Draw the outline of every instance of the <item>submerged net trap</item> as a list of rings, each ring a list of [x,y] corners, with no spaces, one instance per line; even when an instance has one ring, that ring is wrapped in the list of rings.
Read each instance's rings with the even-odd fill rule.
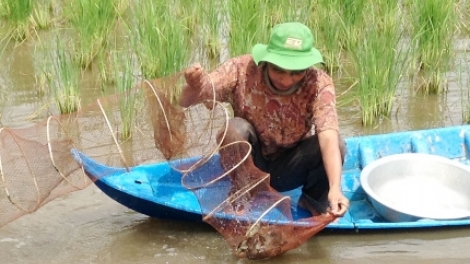
[[[48,202],[61,195],[87,187],[90,183],[114,172],[113,168],[124,168],[130,173],[131,167],[151,163],[168,163],[172,169],[180,173],[182,186],[193,192],[200,204],[203,220],[213,226],[226,240],[237,256],[245,258],[269,258],[299,246],[335,219],[332,215],[325,215],[293,220],[291,209],[291,198],[283,195],[270,187],[268,174],[256,168],[250,158],[251,146],[240,138],[228,124],[229,115],[227,109],[223,104],[213,101],[183,109],[170,103],[165,92],[183,82],[180,75],[155,80],[145,81],[125,93],[98,99],[93,103],[71,114],[51,116],[46,120],[31,127],[22,129],[0,128],[0,227],[26,214],[32,213]],[[85,170],[73,157],[72,148],[111,168],[91,177],[86,176]]]

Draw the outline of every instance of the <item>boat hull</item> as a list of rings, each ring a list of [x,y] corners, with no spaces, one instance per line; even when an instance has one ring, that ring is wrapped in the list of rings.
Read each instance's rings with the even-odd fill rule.
[[[437,227],[470,225],[470,219],[446,220],[419,219],[415,221],[397,222],[390,222],[381,217],[373,207],[369,198],[360,184],[360,176],[362,169],[373,161],[385,156],[403,153],[423,153],[445,157],[469,165],[470,133],[470,126],[457,126],[454,127],[356,137],[346,138],[347,152],[343,166],[342,189],[345,195],[351,202],[350,207],[345,216],[326,227],[330,229],[385,229]],[[114,200],[131,209],[151,217],[184,221],[202,221],[202,213],[197,199],[193,193],[182,186],[181,181],[181,174],[171,169],[167,163],[140,165],[127,170],[122,168],[111,168],[97,162],[76,150],[72,150],[74,157],[83,167],[88,176],[94,180],[96,186]],[[294,220],[307,217],[309,213],[297,207],[297,201],[301,192],[300,188],[284,193],[292,198],[292,212]],[[114,171],[101,178],[103,170]]]

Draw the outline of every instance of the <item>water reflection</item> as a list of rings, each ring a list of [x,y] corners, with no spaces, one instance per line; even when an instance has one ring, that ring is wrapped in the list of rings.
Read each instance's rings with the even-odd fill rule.
[[[2,58],[6,63],[6,67],[0,73],[2,82],[0,89],[1,100],[0,107],[2,106],[1,125],[11,127],[23,127],[27,126],[31,123],[31,119],[38,119],[36,112],[44,107],[44,92],[37,89],[36,85],[35,70],[33,60],[34,47],[31,43],[27,42],[14,46],[10,44]]]

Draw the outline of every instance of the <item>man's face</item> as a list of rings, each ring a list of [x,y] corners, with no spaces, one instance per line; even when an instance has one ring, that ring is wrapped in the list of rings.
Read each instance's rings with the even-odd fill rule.
[[[282,91],[288,90],[294,85],[303,79],[306,73],[306,69],[304,70],[298,70],[292,71],[283,69],[273,64],[268,63],[268,75],[272,84],[278,89]]]

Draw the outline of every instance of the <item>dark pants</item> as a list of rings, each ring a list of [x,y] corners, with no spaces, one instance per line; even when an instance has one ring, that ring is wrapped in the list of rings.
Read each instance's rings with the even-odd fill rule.
[[[310,198],[317,201],[326,201],[329,189],[329,184],[326,172],[324,167],[317,134],[299,142],[297,146],[290,148],[283,149],[279,156],[273,159],[268,159],[263,156],[257,135],[253,126],[247,120],[236,117],[231,119],[229,125],[233,127],[241,137],[248,141],[252,146],[252,155],[255,165],[260,169],[270,174],[270,186],[281,192],[291,190],[303,186],[302,192]],[[339,140],[340,144],[341,157],[344,162],[345,148],[345,144],[341,136]]]

